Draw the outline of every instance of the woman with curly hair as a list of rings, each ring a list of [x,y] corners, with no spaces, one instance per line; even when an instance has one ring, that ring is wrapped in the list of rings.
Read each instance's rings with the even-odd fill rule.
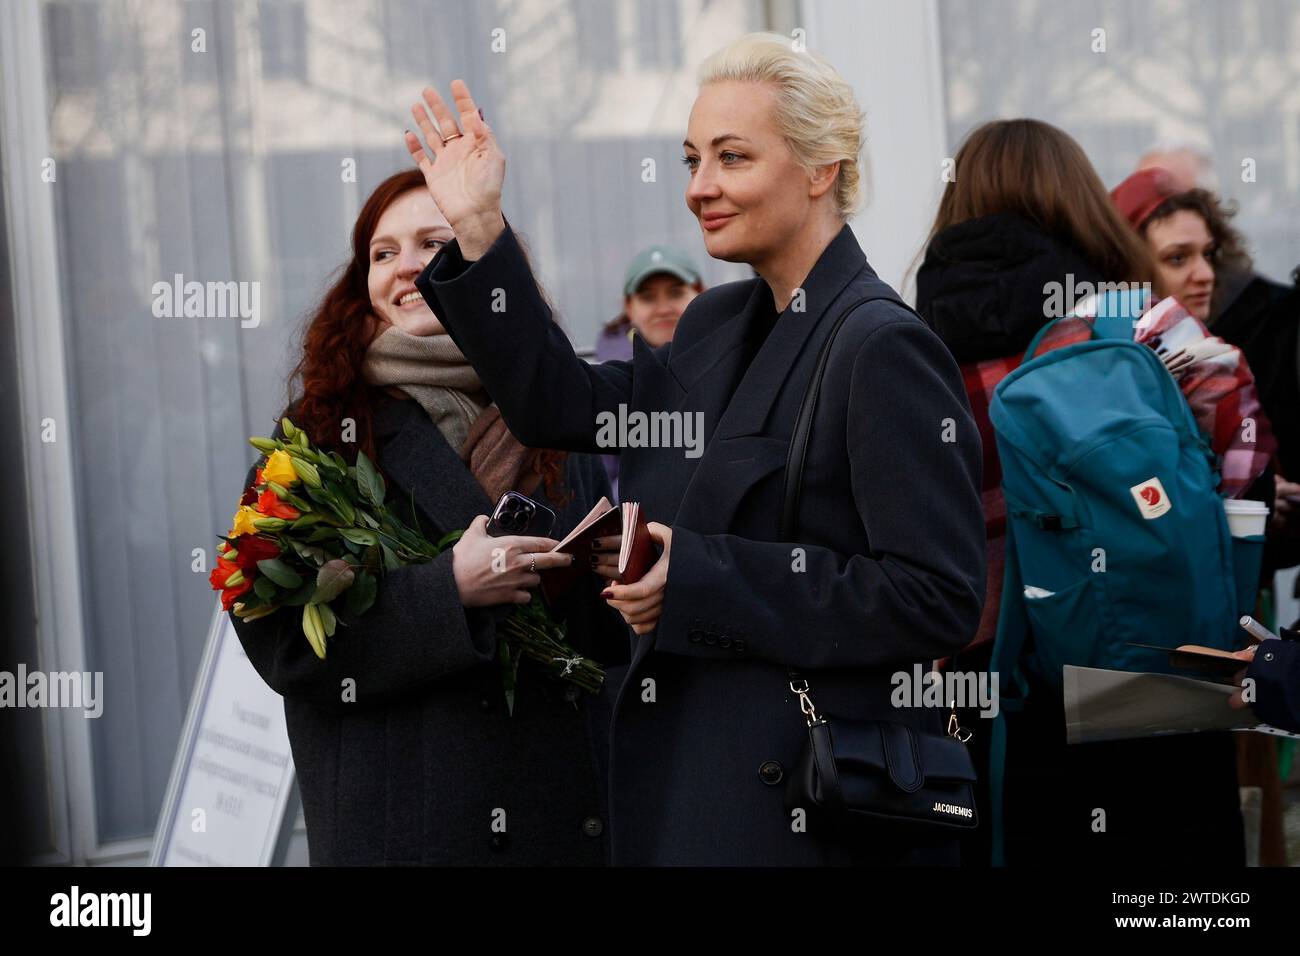
[[[555,534],[567,534],[610,486],[596,458],[527,448],[512,435],[477,375],[415,288],[414,280],[453,233],[415,169],[386,178],[364,203],[352,233],[352,255],[307,326],[301,359],[291,379],[301,389],[287,412],[318,446],[355,461],[360,449],[386,474],[390,508],[432,540],[458,528],[468,530],[433,562],[387,571],[372,609],[342,627],[325,660],[317,660],[291,616],[280,613],[234,624],[247,656],[264,680],[283,697],[313,865],[437,864],[603,864],[606,860],[603,787],[606,714],[600,699],[582,700],[521,662],[512,716],[507,710],[497,656],[496,626],[540,582],[536,572],[572,559],[548,552],[555,540],[524,536],[487,536],[487,514],[501,493],[514,489],[547,502],[558,516]],[[581,651],[605,662],[626,649],[626,631],[617,617],[591,593],[579,593],[556,612],[566,619],[568,640]]]
[[[1156,259],[1157,285],[1162,295],[1176,297],[1189,312],[1227,342],[1240,347],[1254,376],[1260,401],[1278,441],[1276,491],[1264,568],[1266,576],[1300,561],[1300,405],[1300,290],[1275,283],[1255,273],[1244,239],[1231,223],[1236,210],[1207,189],[1191,187],[1170,170],[1152,166],[1132,174],[1111,193],[1120,211],[1150,247]]]

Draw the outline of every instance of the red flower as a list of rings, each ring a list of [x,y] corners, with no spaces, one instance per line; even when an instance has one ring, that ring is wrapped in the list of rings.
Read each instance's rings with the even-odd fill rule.
[[[226,586],[226,580],[239,569],[238,564],[225,558],[219,558],[216,566],[212,571],[209,578],[211,587],[215,590],[223,590]]]
[[[256,489],[264,484],[263,468],[257,467],[255,471],[255,475],[254,482],[245,491],[240,501],[240,505],[252,505],[258,500],[258,493]]]
[[[265,516],[290,520],[300,517],[300,512],[280,500],[272,490],[268,489],[261,493],[257,500],[256,509]]]
[[[222,590],[222,606],[224,611],[230,611],[237,599],[243,594],[253,587],[253,581],[250,579],[246,579],[243,583],[234,588]]]
[[[276,542],[272,539],[259,535],[247,535],[241,537],[238,543],[236,563],[246,574],[256,568],[256,563],[261,560],[278,557],[281,552]]]
[[[240,583],[232,587],[227,587],[227,582],[230,577],[241,570],[237,564],[224,558],[219,558],[217,564],[210,575],[210,583],[213,588],[222,592],[222,605],[224,610],[229,611],[239,596],[251,589],[253,585],[252,572],[248,573]]]

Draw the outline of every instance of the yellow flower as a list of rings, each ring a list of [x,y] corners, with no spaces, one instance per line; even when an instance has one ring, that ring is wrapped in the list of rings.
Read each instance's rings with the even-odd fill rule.
[[[246,534],[257,534],[258,530],[253,522],[264,517],[252,507],[246,505],[240,507],[234,516],[230,536],[234,537]]]
[[[298,477],[293,467],[291,458],[288,453],[282,450],[277,450],[270,455],[262,472],[264,480],[274,482],[286,488],[298,481]]]

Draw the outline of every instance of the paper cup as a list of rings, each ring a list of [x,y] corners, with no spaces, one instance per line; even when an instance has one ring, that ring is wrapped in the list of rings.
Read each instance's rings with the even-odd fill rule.
[[[1238,538],[1264,535],[1269,509],[1261,502],[1250,500],[1224,499],[1223,505],[1227,518],[1231,535]]]

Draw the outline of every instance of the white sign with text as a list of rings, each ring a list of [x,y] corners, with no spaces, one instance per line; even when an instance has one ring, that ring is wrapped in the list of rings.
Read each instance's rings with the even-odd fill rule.
[[[152,854],[151,866],[266,866],[272,863],[286,822],[286,811],[294,786],[294,773],[282,698],[263,681],[248,660],[226,613],[218,605],[171,775]]]

